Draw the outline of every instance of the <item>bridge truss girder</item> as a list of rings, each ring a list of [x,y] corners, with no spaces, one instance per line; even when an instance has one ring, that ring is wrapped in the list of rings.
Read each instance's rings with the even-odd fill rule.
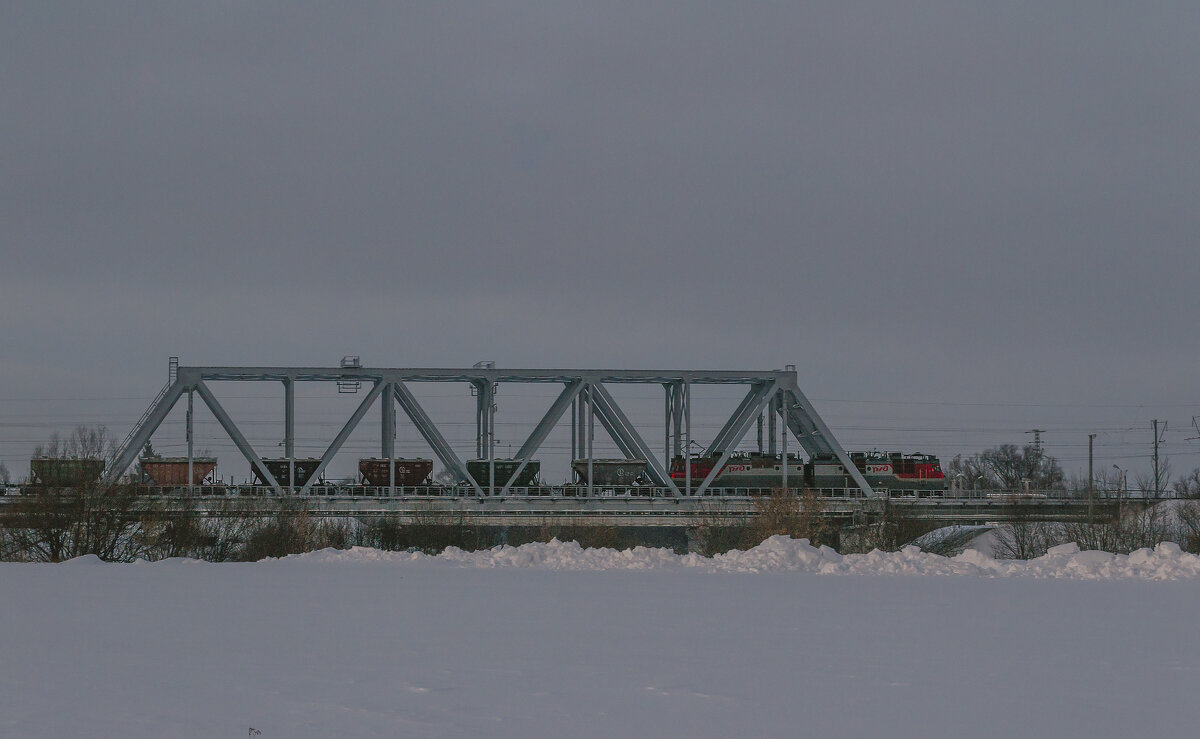
[[[306,493],[377,401],[381,402],[381,450],[385,458],[393,458],[395,438],[395,408],[398,404],[447,471],[479,496],[504,495],[570,408],[573,458],[590,457],[596,420],[626,457],[646,459],[649,480],[677,497],[703,495],[750,428],[766,414],[770,421],[772,453],[777,415],[808,455],[836,456],[865,495],[875,494],[799,387],[795,370],[733,371],[577,370],[555,369],[531,370],[478,367],[467,369],[433,369],[340,367],[172,367],[172,378],[114,456],[105,474],[106,483],[115,483],[134,462],[138,454],[180,399],[197,393],[246,460],[277,493]],[[318,468],[297,492],[292,468],[286,481],[276,480],[207,384],[224,381],[282,382],[285,389],[285,449],[289,459],[294,458],[295,382],[365,383],[371,389],[323,453]],[[519,448],[520,466],[507,478],[483,487],[467,473],[466,466],[406,385],[410,382],[449,382],[470,384],[478,396],[476,448],[479,458],[494,459],[495,390],[500,383],[560,383],[564,388]],[[720,429],[707,451],[720,459],[703,481],[692,480],[688,463],[682,488],[668,473],[671,457],[685,455],[693,442],[691,426],[691,387],[695,385],[746,385],[749,391]],[[608,389],[613,384],[660,384],[665,390],[663,461],[659,460]],[[192,413],[188,414],[189,461],[191,457]]]

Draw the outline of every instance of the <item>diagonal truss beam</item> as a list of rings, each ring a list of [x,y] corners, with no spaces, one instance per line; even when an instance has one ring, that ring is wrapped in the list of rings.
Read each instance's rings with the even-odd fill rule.
[[[794,383],[782,390],[784,420],[810,456],[815,452],[835,456],[867,497],[875,497],[874,491],[809,401]]]
[[[775,396],[778,389],[778,382],[754,386],[747,397],[748,402],[743,402],[738,414],[731,418],[729,423],[731,430],[727,435],[727,440],[720,457],[695,491],[694,495],[702,495],[723,468],[733,451],[746,434],[754,421]],[[782,463],[786,465],[786,458]]]
[[[442,464],[449,471],[460,481],[465,481],[471,484],[477,495],[482,497],[483,491],[477,482],[468,474],[464,464],[413,395],[404,382],[397,380],[392,383],[395,398],[421,435]]]
[[[719,431],[707,450],[710,455],[725,450],[730,444],[730,437],[734,432],[737,424],[748,407],[758,405],[761,386],[756,384],[752,386],[736,409]],[[732,444],[736,445],[737,441]]]
[[[299,495],[305,495],[320,476],[354,430],[362,420],[374,402],[389,384],[384,382],[376,382],[350,418],[342,428],[322,456],[317,468],[311,473],[300,491]]]
[[[525,468],[531,456],[537,451],[566,411],[582,390],[585,384],[582,380],[577,380],[567,384],[548,410],[519,449],[517,455],[521,460],[520,464],[506,482],[501,492],[501,496],[506,495],[514,480],[518,479]]]
[[[266,482],[274,488],[277,494],[281,495],[285,492],[278,482],[266,467],[262,460],[203,381],[199,381],[195,384],[194,388],[204,402],[235,445],[247,460],[259,473]]]
[[[680,496],[680,491],[644,440],[602,383],[592,383],[591,387],[595,406],[594,412],[626,456],[646,460],[648,474],[657,485],[668,487],[674,496]]]
[[[130,435],[125,445],[120,449],[105,473],[103,480],[105,484],[114,484],[129,467],[173,408],[175,404],[188,389],[182,381],[177,381],[166,388],[143,418],[143,420]]]

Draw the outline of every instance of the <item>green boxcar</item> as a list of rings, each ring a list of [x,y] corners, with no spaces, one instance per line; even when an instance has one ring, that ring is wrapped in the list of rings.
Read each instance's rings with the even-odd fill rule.
[[[31,462],[32,484],[50,487],[81,487],[94,484],[100,477],[105,467],[105,460],[90,458],[70,459],[46,458],[33,458]]]

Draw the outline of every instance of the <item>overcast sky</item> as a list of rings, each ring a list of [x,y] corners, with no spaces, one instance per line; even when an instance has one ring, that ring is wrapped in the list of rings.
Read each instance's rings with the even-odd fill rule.
[[[95,3],[3,2],[0,22],[0,460],[24,473],[32,444],[76,420],[106,422],[122,435],[162,384],[168,354],[191,364],[329,364],[352,352],[372,366],[459,366],[490,358],[502,366],[774,368],[796,363],[803,388],[848,447],[970,452],[1045,427],[1049,449],[1078,469],[1089,429],[1101,432],[1106,466],[1144,467],[1153,417],[1171,421],[1168,443],[1178,473],[1200,464],[1200,442],[1185,440],[1200,403],[1197,329],[1200,211],[1200,4],[1158,3],[1103,10],[1097,3],[702,3],[674,3]]]

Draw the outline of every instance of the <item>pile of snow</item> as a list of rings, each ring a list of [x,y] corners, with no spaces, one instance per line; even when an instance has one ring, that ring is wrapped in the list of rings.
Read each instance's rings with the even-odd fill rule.
[[[0,563],[0,737],[288,737],[571,738],[654,737],[1088,737],[1096,739],[1193,736],[1200,725],[1200,643],[1189,615],[1200,609],[1200,587],[1190,580],[1146,581],[1194,575],[1197,560],[1168,545],[1122,557],[1061,547],[1034,562],[1000,562],[972,553],[945,559],[916,551],[848,556],[779,537],[749,551],[708,558],[647,549],[619,552],[556,542],[434,557],[369,550],[329,551],[259,563],[212,563],[180,559],[123,566],[85,557],[63,565]],[[829,577],[819,573],[975,574],[971,577]]]
[[[358,547],[347,550],[330,549],[288,557],[276,562],[358,563],[369,562],[406,563],[436,562],[471,568],[523,568],[582,571],[626,570],[647,571],[678,570],[712,573],[798,572],[837,575],[968,575],[998,577],[1173,580],[1200,577],[1200,556],[1183,552],[1178,545],[1168,542],[1126,555],[1094,551],[1080,551],[1075,543],[1052,547],[1046,555],[1029,561],[995,559],[986,553],[970,549],[952,558],[926,553],[912,545],[895,552],[841,555],[827,546],[813,547],[808,540],[774,536],[752,549],[705,557],[695,554],[678,555],[667,549],[638,547],[630,550],[584,549],[574,542],[533,543],[472,552],[451,548],[436,556],[415,552],[390,552]]]

